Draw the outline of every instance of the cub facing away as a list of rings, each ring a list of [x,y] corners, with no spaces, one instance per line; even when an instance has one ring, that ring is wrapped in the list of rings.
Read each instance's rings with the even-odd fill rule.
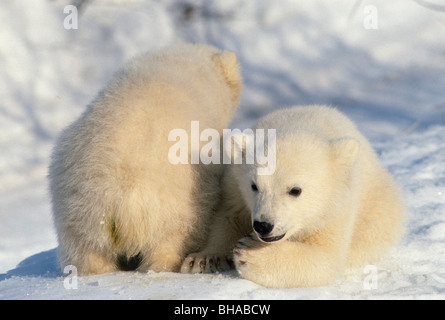
[[[206,239],[208,220],[220,195],[221,165],[195,165],[187,164],[175,165],[169,162],[169,133],[174,129],[182,129],[190,136],[190,122],[197,119],[203,128],[214,128],[221,132],[229,124],[238,105],[241,91],[241,78],[236,55],[229,51],[222,51],[210,46],[185,44],[153,51],[135,58],[123,67],[80,117],[63,132],[55,145],[49,170],[49,177],[54,220],[59,242],[58,254],[61,266],[74,265],[80,274],[95,274],[127,269],[163,271],[178,271],[184,258],[188,253],[199,250]]]

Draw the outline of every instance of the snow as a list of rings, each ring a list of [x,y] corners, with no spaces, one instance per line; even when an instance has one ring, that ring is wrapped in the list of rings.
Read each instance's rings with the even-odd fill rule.
[[[0,299],[445,299],[445,89],[445,13],[421,5],[425,1],[359,1],[347,0],[295,1],[149,0],[98,0],[85,3],[79,11],[79,29],[64,29],[64,6],[71,4],[68,0],[2,1],[0,8]],[[350,270],[332,286],[315,288],[267,289],[239,277],[236,272],[208,275],[188,275],[150,272],[146,274],[132,272],[83,277],[63,272],[57,265],[55,250],[57,242],[51,218],[51,210],[46,178],[49,155],[57,134],[79,115],[124,61],[141,52],[171,44],[188,41],[206,43],[236,51],[240,59],[245,85],[241,106],[231,126],[245,129],[261,116],[275,109],[296,104],[333,104],[351,117],[375,147],[383,163],[402,186],[408,209],[405,234],[401,242],[390,254],[366,269]],[[377,29],[369,29],[366,24],[373,9],[377,10]]]

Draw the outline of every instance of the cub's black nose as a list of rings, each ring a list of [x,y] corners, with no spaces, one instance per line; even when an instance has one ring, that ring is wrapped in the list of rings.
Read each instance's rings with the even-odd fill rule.
[[[272,224],[265,222],[254,221],[253,226],[254,230],[260,235],[264,236],[270,233],[274,227]]]

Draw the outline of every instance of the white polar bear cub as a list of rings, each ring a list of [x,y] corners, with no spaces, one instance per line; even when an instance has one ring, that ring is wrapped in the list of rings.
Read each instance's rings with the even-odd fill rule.
[[[241,78],[236,55],[229,51],[221,51],[209,46],[185,44],[147,53],[131,60],[89,106],[82,116],[64,131],[55,146],[49,170],[49,176],[54,218],[59,244],[58,254],[61,266],[74,265],[80,274],[93,274],[124,270],[178,271],[184,258],[188,253],[198,251],[206,240],[208,222],[220,197],[219,182],[223,171],[221,165],[191,164],[190,160],[185,164],[172,164],[169,159],[169,148],[174,143],[169,141],[169,133],[174,129],[184,130],[190,137],[191,121],[197,120],[202,128],[211,128],[221,131],[227,127],[239,103],[241,87]]]
[[[381,165],[376,154],[369,143],[348,118],[335,109],[322,106],[307,106],[279,110],[268,115],[258,121],[252,129],[276,129],[276,139],[267,143],[276,143],[276,171],[270,175],[260,175],[258,163],[233,165],[227,170],[223,179],[223,196],[217,219],[213,226],[207,247],[200,253],[192,254],[186,258],[182,267],[183,272],[227,270],[232,259],[240,275],[245,278],[267,287],[293,287],[329,285],[348,267],[362,265],[374,261],[392,246],[401,235],[404,207],[399,190],[393,179]],[[239,146],[244,154],[247,147],[245,143]]]

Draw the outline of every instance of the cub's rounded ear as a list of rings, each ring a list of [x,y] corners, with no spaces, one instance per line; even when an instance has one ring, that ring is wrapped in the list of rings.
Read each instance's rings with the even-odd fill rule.
[[[226,50],[221,52],[214,55],[213,59],[216,65],[219,66],[226,80],[227,85],[232,89],[233,101],[239,100],[241,92],[242,83],[240,69],[237,57],[235,52]]]
[[[254,134],[234,133],[229,135],[223,139],[224,149],[224,163],[242,164],[245,157],[247,163],[253,163],[253,158]]]
[[[330,141],[331,149],[331,155],[334,161],[341,165],[350,166],[354,164],[357,157],[359,151],[360,145],[359,141],[353,138],[347,137],[336,139]]]

